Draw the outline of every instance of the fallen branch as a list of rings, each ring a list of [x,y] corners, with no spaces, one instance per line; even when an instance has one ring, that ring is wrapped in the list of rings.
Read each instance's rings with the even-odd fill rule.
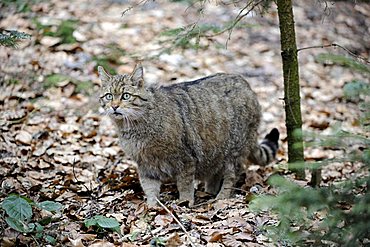
[[[174,220],[175,220],[186,235],[189,241],[191,246],[195,247],[197,246],[193,243],[189,234],[186,230],[184,226],[174,214],[156,197],[157,198],[155,198],[158,203],[166,212],[172,216]]]

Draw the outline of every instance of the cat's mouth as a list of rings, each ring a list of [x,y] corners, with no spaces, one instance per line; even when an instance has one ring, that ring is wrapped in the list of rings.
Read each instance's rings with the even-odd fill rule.
[[[112,113],[112,116],[117,119],[121,119],[123,116],[123,114],[119,112],[116,111]]]

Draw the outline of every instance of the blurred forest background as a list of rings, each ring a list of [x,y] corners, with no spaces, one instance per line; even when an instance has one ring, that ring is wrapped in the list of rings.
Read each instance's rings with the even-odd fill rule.
[[[300,181],[289,171],[287,163],[287,134],[285,128],[284,95],[278,14],[274,1],[170,1],[80,0],[76,1],[4,0],[0,2],[0,184],[0,246],[144,246],[297,246],[370,246],[369,177],[370,156],[369,141],[370,108],[369,104],[370,7],[369,1],[293,1],[293,6],[298,49],[316,46],[329,46],[325,48],[301,49],[298,54],[299,62],[305,162],[295,165],[306,170],[306,178]],[[219,72],[243,74],[258,95],[262,108],[261,138],[270,128],[277,127],[282,134],[276,163],[266,167],[250,166],[233,199],[220,201],[207,201],[211,198],[199,189],[196,196],[200,206],[190,209],[175,203],[177,192],[173,185],[164,186],[161,200],[167,203],[160,209],[148,209],[143,202],[143,194],[133,164],[124,154],[119,146],[114,127],[108,118],[101,115],[96,94],[100,84],[95,67],[102,64],[111,74],[130,73],[136,61],[143,61],[145,78],[150,83],[170,84],[197,78]],[[322,173],[315,173],[321,182],[317,188],[310,187],[311,171],[317,169]]]

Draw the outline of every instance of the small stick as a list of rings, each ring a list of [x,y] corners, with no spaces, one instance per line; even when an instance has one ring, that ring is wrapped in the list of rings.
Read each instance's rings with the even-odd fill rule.
[[[80,182],[77,177],[75,171],[75,164],[78,163],[74,160],[76,159],[73,160],[72,168],[72,172],[75,179],[77,183],[81,183]],[[92,195],[92,190],[88,189],[86,185],[84,184],[82,184],[85,188],[87,191],[87,192],[91,192]]]
[[[357,59],[359,59],[368,64],[370,64],[370,61],[367,60],[367,58],[357,55],[353,52],[346,48],[338,44],[334,43],[326,45],[320,45],[314,46],[304,47],[297,49],[297,52],[304,50],[311,49],[321,48],[338,47],[342,49],[348,53],[348,54]]]
[[[165,209],[166,212],[172,216],[174,220],[178,223],[180,227],[184,232],[188,238],[189,242],[190,242],[191,246],[195,247],[197,246],[193,243],[189,234],[186,230],[182,223],[179,220],[165,205],[161,202],[160,201],[156,196],[155,198],[156,200],[160,206],[164,209]]]

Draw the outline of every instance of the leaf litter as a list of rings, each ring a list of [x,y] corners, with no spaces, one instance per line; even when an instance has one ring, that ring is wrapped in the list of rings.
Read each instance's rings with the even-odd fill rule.
[[[11,8],[0,21],[2,27],[13,27],[33,35],[30,41],[21,42],[17,50],[1,47],[0,135],[1,201],[10,193],[20,194],[35,200],[60,202],[64,209],[49,229],[56,234],[56,243],[60,246],[140,246],[185,246],[191,244],[199,246],[275,246],[261,231],[260,226],[277,224],[274,216],[249,212],[247,199],[255,193],[273,192],[266,184],[268,177],[282,169],[287,160],[283,105],[279,103],[283,94],[276,9],[272,8],[263,17],[255,16],[245,21],[255,27],[234,30],[226,50],[221,48],[227,39],[227,34],[214,38],[215,45],[205,43],[206,50],[176,50],[170,54],[157,54],[163,40],[160,34],[166,29],[182,27],[197,18],[196,12],[180,3],[160,2],[148,2],[121,16],[122,11],[130,7],[126,3],[97,1],[94,5],[82,0],[72,4],[61,1],[37,1],[31,6],[34,16],[27,13],[15,13]],[[258,95],[264,112],[260,135],[277,126],[283,134],[277,164],[264,167],[251,166],[234,199],[214,201],[200,189],[196,192],[200,205],[190,209],[175,201],[177,193],[173,185],[164,186],[161,196],[169,213],[162,207],[151,209],[143,201],[143,195],[133,161],[129,160],[121,149],[113,125],[107,117],[100,114],[96,97],[99,82],[95,68],[99,64],[116,73],[128,73],[137,59],[144,59],[147,81],[176,82],[196,78],[221,71],[245,74]],[[315,57],[322,51],[313,49],[300,53],[302,96],[302,110],[305,129],[315,132],[328,130],[335,122],[340,122],[344,128],[355,132],[360,131],[355,121],[359,113],[355,103],[343,100],[342,88],[345,83],[361,76],[349,70],[316,62]],[[342,44],[369,58],[369,36],[363,37],[360,22],[370,16],[369,6],[359,3],[354,7],[347,3],[336,3],[332,14],[325,19],[316,5],[302,2],[295,5],[298,45],[303,47],[324,41]],[[340,163],[323,169],[323,184],[350,177],[361,168],[356,164]],[[86,227],[83,221],[96,216],[102,216],[115,219],[120,225],[119,233],[101,228]],[[233,20],[234,6],[207,7],[207,21]],[[21,244],[37,245],[30,237],[17,235],[14,230],[6,227],[0,231],[3,246],[15,246],[17,237]],[[307,160],[320,160],[341,155],[343,151],[308,148],[306,152]],[[148,59],[148,55],[159,55],[154,59]],[[61,23],[67,23],[63,34]]]

